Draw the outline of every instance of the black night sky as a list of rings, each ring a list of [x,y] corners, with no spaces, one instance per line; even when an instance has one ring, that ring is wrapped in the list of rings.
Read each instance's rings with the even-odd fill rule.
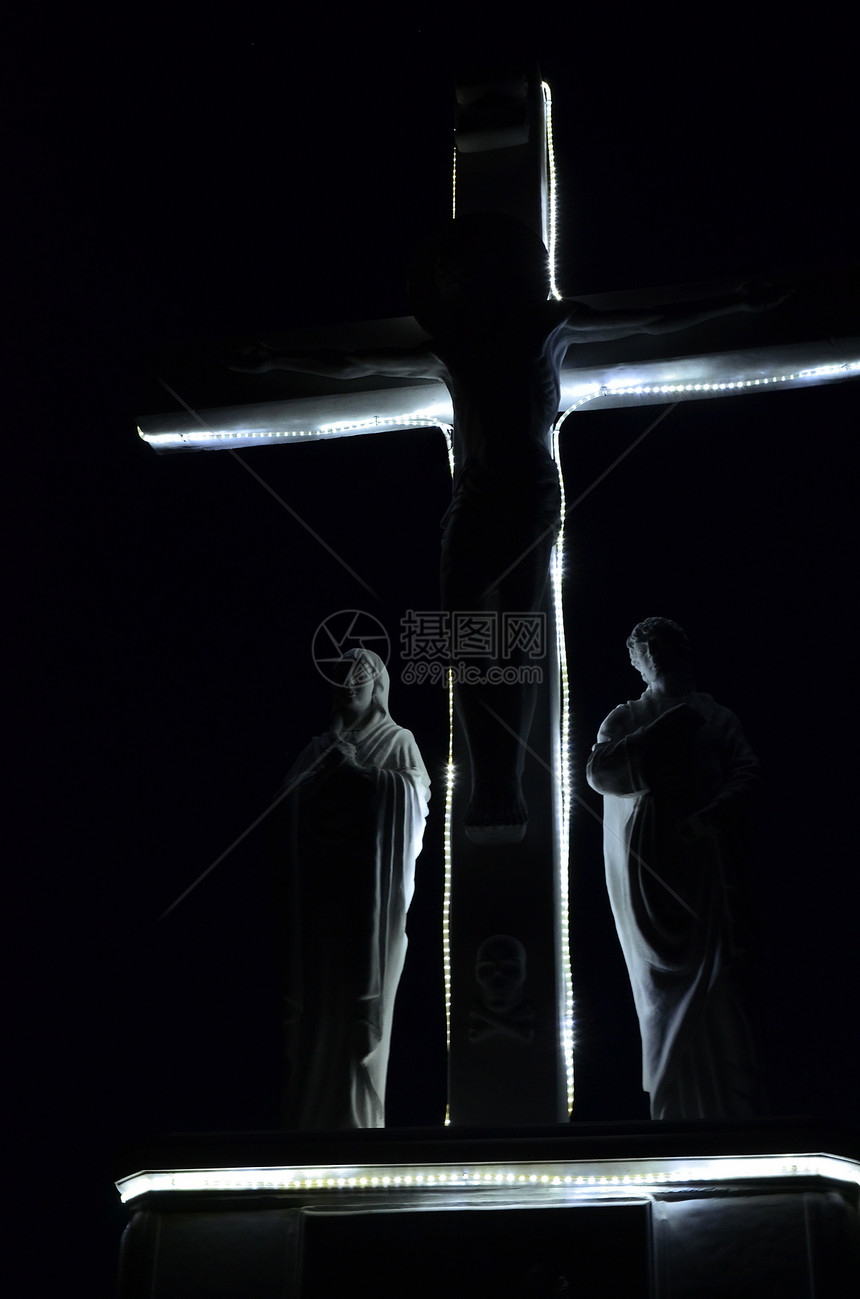
[[[82,1174],[86,1198],[78,1213],[108,1294],[123,1213],[114,1206],[111,1156],[123,1141],[166,1131],[264,1129],[275,1123],[280,1045],[268,921],[264,828],[246,837],[162,923],[157,918],[260,815],[296,752],[326,725],[327,694],[309,659],[310,636],[327,613],[366,604],[366,593],[229,454],[157,457],[136,438],[135,416],[172,407],[158,373],[182,393],[183,374],[161,359],[200,341],[251,340],[305,325],[406,315],[405,275],[413,245],[448,214],[455,68],[534,54],[552,88],[561,189],[561,289],[570,295],[706,280],[837,271],[856,261],[851,145],[857,127],[847,50],[833,29],[781,32],[692,13],[688,32],[656,16],[525,24],[514,39],[483,35],[477,22],[374,12],[304,16],[251,4],[193,14],[139,9],[57,28],[35,7],[16,47],[16,289],[35,332],[13,384],[15,421],[31,452],[23,478],[34,494],[12,556],[27,582],[24,661],[36,673],[25,699],[37,799],[24,836],[22,966],[34,995],[22,1060],[36,1129]],[[756,880],[768,1073],[774,1114],[856,1119],[857,1010],[855,449],[860,382],[681,405],[578,506],[568,525],[567,598],[578,793],[599,813],[583,768],[601,718],[640,689],[623,649],[631,625],[656,612],[679,620],[694,641],[699,686],[738,713],[765,769],[766,801]],[[450,489],[442,436],[432,431],[243,452],[248,464],[380,594],[372,611],[396,638],[404,610],[437,607],[438,524]],[[599,825],[584,812],[574,821],[572,943],[578,1016],[577,1121],[645,1118],[635,1017],[604,890]],[[445,1083],[440,944],[442,784],[434,796],[410,923],[410,951],[398,1006],[387,1108],[396,1127],[441,1123]],[[565,431],[564,466],[569,496],[585,490],[653,420],[658,407],[574,416]],[[392,714],[417,735],[432,775],[444,764],[446,715],[441,689],[392,685]]]

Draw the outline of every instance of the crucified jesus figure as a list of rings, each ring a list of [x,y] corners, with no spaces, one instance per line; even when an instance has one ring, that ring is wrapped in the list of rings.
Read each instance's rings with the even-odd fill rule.
[[[560,527],[560,488],[552,450],[552,430],[559,411],[561,366],[570,346],[680,330],[731,311],[768,309],[786,296],[784,290],[748,285],[722,297],[653,309],[599,311],[573,299],[550,299],[547,250],[533,231],[511,218],[487,213],[455,219],[419,251],[410,274],[410,300],[415,317],[431,337],[418,346],[381,352],[306,350],[284,353],[261,345],[245,351],[232,368],[252,373],[281,368],[348,380],[372,375],[440,379],[450,391],[454,414],[455,469],[452,502],[443,519],[441,570],[442,607],[445,611],[537,613],[541,608],[549,573],[551,551]],[[467,837],[480,844],[516,843],[526,835],[527,811],[522,790],[523,765],[538,689],[527,673],[504,673],[511,685],[455,680],[455,702],[469,748],[472,773],[471,797],[464,820]],[[514,650],[504,666],[524,666],[524,651]]]

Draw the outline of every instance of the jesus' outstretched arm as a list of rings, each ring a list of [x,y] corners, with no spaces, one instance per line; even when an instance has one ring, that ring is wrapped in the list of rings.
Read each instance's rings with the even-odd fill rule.
[[[762,281],[749,281],[733,292],[709,298],[649,308],[634,308],[602,311],[574,300],[564,304],[569,307],[562,338],[570,345],[620,339],[642,333],[655,335],[683,330],[711,319],[741,311],[761,311],[771,309],[787,298],[792,289]]]
[[[426,378],[443,378],[442,364],[426,345],[382,351],[367,349],[352,351],[340,351],[332,349],[299,349],[287,352],[260,343],[245,349],[231,361],[230,368],[239,372],[256,374],[274,370],[292,371],[345,380],[358,379],[375,376]]]

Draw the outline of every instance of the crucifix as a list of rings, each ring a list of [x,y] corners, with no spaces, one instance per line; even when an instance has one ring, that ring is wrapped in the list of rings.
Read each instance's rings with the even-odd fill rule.
[[[455,220],[415,259],[411,289],[416,320],[392,323],[375,347],[359,329],[354,341],[283,342],[247,353],[241,367],[250,372],[297,370],[327,378],[360,380],[366,387],[338,400],[330,396],[203,410],[198,417],[143,420],[140,434],[158,451],[212,449],[368,433],[384,428],[433,424],[453,429],[454,492],[443,539],[441,612],[464,639],[450,654],[455,711],[447,804],[446,969],[449,973],[449,1107],[452,1122],[496,1126],[564,1121],[572,1100],[573,1003],[567,948],[567,827],[569,805],[559,531],[563,516],[553,431],[571,408],[723,395],[766,384],[806,383],[857,373],[855,340],[812,344],[777,328],[763,345],[758,309],[781,297],[753,287],[698,286],[655,293],[563,301],[555,286],[551,255],[555,243],[554,182],[548,91],[535,75],[519,75],[458,88]],[[413,380],[408,387],[385,387],[384,379]]]

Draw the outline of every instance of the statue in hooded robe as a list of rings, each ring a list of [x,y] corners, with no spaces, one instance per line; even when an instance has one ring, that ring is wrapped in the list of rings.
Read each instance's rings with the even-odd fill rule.
[[[749,1000],[749,952],[743,898],[751,810],[759,781],[759,767],[735,715],[692,686],[688,641],[681,627],[667,619],[650,618],[637,625],[627,642],[632,663],[648,686],[640,698],[615,708],[602,724],[588,766],[588,781],[604,798],[604,851],[608,894],[631,983],[642,1038],[643,1082],[653,1119],[709,1120],[753,1117],[764,1110]]]
[[[380,657],[363,649],[348,652],[332,674],[336,679],[331,730],[313,739],[288,773],[289,853],[280,873],[281,953],[284,985],[287,1073],[282,1124],[295,1130],[384,1127],[385,1088],[395,999],[407,948],[406,914],[414,892],[415,861],[421,849],[430,789],[429,779],[412,733],[396,725],[388,713],[389,676]]]

